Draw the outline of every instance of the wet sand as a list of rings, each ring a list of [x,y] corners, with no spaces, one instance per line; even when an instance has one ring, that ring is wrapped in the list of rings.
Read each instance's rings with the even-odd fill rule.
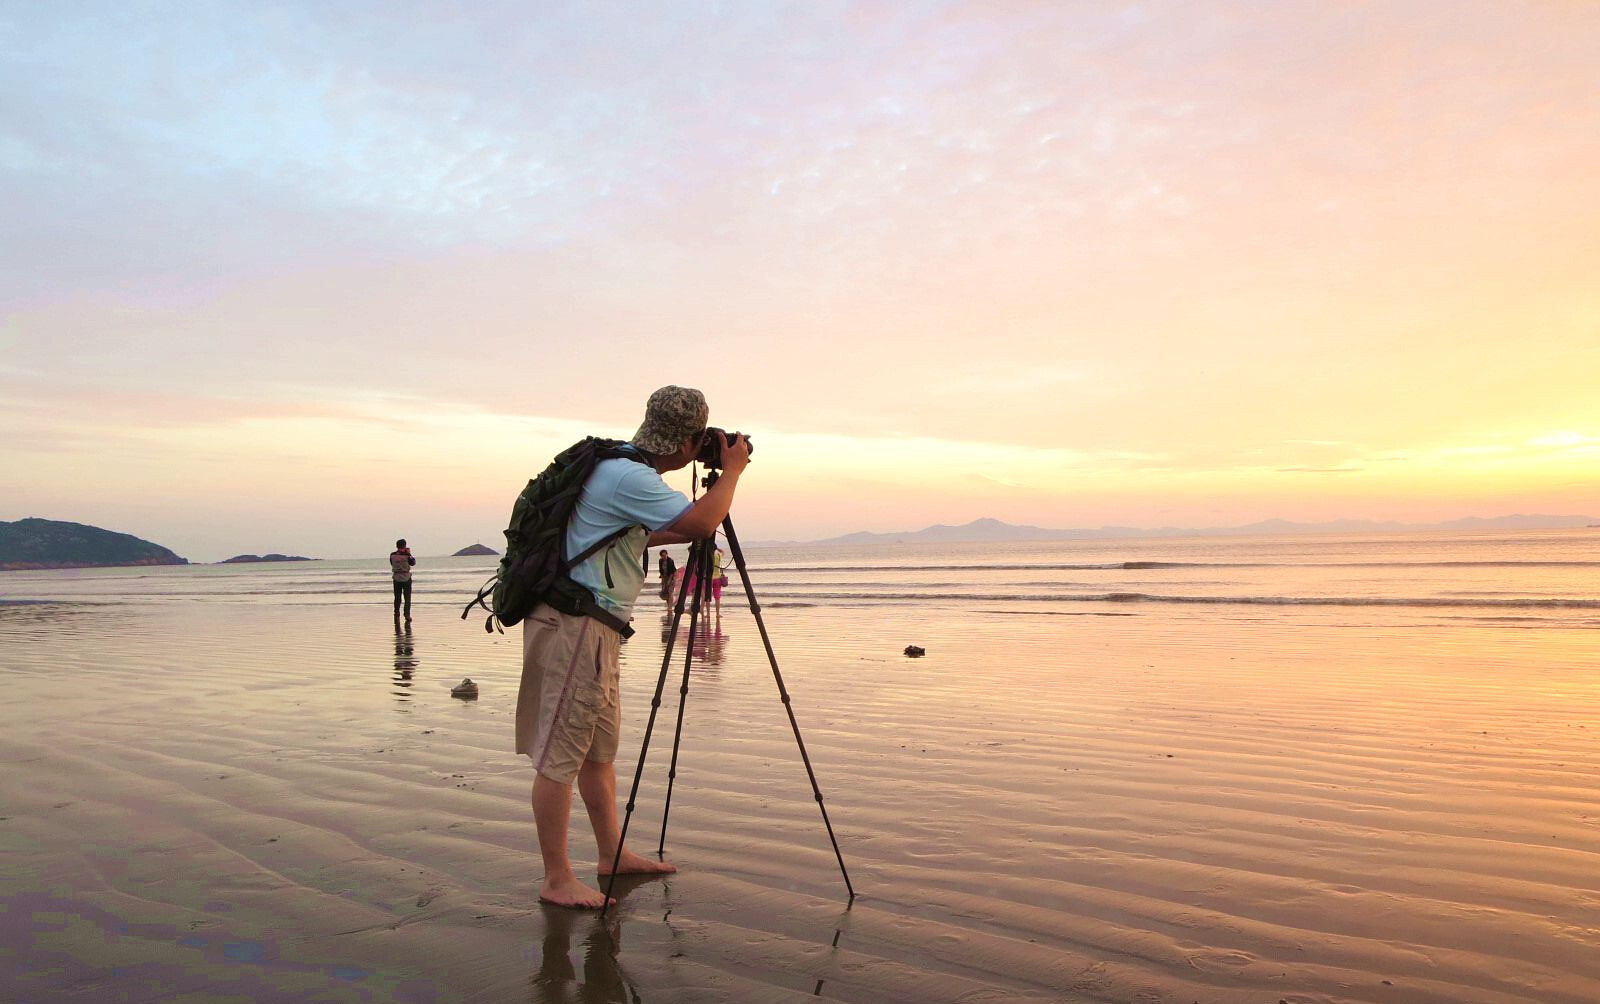
[[[928,615],[915,609],[778,607],[764,612],[858,897],[850,904],[749,613],[733,609],[693,677],[666,847],[680,874],[629,883],[611,920],[539,906],[527,764],[509,752],[518,663],[515,637],[489,638],[446,606],[419,604],[411,635],[394,633],[383,607],[253,606],[0,607],[4,702],[0,998],[45,1001],[847,1001],[1394,1002],[1414,1004],[1586,1004],[1600,998],[1600,732],[1590,630],[1347,628],[1328,618],[1245,626],[1182,611],[1151,616]],[[650,607],[624,658],[625,733],[618,788],[627,792],[661,657]],[[629,842],[642,851],[656,848],[680,666],[674,664]],[[595,849],[577,810],[573,853],[591,875]],[[449,696],[464,675],[480,684],[477,702]]]

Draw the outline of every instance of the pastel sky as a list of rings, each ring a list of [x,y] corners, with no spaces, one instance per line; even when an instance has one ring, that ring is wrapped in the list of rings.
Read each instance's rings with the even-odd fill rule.
[[[498,538],[516,491],[556,450],[584,434],[630,435],[654,386],[677,382],[705,390],[715,423],[754,434],[757,454],[734,509],[745,539],[799,539],[991,517],[1046,526],[1231,525],[1268,517],[1428,520],[1519,512],[1600,512],[1600,3],[1498,2],[842,3],[85,3],[3,0],[0,25],[0,520],[39,515],[136,532],[197,561],[267,549],[330,557],[382,554],[400,534],[431,555]]]

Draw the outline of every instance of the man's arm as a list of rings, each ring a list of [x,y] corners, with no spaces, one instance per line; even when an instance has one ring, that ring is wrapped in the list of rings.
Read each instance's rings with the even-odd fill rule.
[[[707,538],[715,532],[729,512],[739,478],[749,462],[749,444],[741,434],[732,443],[722,436],[722,474],[706,493],[675,521],[650,536],[649,545],[685,543]]]

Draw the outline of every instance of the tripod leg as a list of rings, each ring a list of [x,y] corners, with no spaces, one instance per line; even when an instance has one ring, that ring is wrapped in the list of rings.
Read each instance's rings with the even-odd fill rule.
[[[723,519],[723,529],[766,652],[781,699],[786,711],[831,843],[852,903],[855,896],[828,813],[793,710],[791,698],[785,686],[752,586],[743,553],[738,541],[730,516]]]
[[[709,573],[711,568],[713,539],[702,542],[698,558],[689,563],[696,584],[692,601],[688,639],[683,662],[683,673],[679,691],[679,703],[674,740],[668,774],[668,782],[658,846],[658,855],[664,855],[664,845],[676,775],[695,643],[703,629],[702,614],[707,608],[710,592]]]
[[[676,637],[688,594],[688,579],[687,574],[678,594],[674,608],[671,630],[666,642],[662,664],[652,701],[651,710],[642,739],[640,755],[633,779],[613,861],[605,892],[605,901],[599,914],[603,917],[611,901],[622,852],[634,809],[653,729],[660,706],[666,678],[671,662]],[[697,560],[697,550],[706,547],[705,542],[697,542],[691,546],[689,560],[690,564]]]

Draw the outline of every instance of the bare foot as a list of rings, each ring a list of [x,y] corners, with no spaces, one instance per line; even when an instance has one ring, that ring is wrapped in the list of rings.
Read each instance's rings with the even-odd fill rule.
[[[639,856],[630,850],[624,849],[616,869],[616,874],[668,874],[678,872],[677,867],[669,862],[653,860]],[[611,872],[606,869],[606,863],[603,859],[598,874],[602,877],[610,876]]]
[[[607,905],[615,905],[615,899],[608,900],[603,893],[586,885],[570,875],[561,879],[553,879],[546,877],[540,888],[539,899],[543,902],[558,906],[576,909],[599,909]]]

